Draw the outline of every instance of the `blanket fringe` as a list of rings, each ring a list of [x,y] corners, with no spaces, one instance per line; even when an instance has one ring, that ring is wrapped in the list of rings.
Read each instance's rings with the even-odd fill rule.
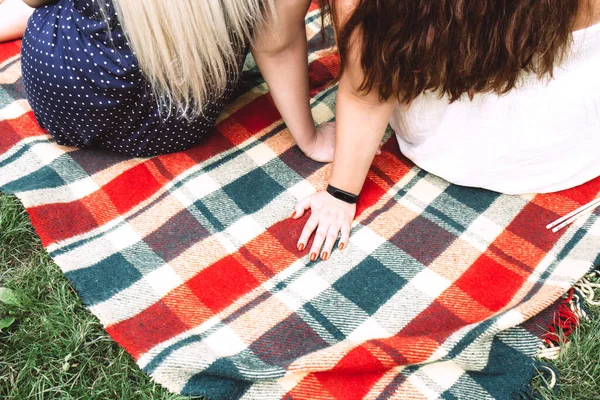
[[[561,348],[568,346],[567,338],[579,325],[581,320],[587,320],[589,317],[589,306],[600,306],[600,298],[595,298],[595,291],[600,287],[600,283],[593,282],[596,278],[600,277],[600,266],[579,281],[566,293],[561,302],[551,324],[547,329],[546,333],[542,338],[544,344],[538,355],[539,358],[552,360],[558,358]]]
[[[553,365],[539,360],[556,360],[560,355],[562,350],[569,346],[568,337],[579,325],[582,320],[588,320],[590,313],[589,306],[600,306],[600,298],[596,298],[596,290],[600,288],[600,283],[595,282],[600,276],[600,265],[574,285],[564,296],[559,305],[552,322],[542,339],[543,343],[537,355],[538,360],[535,364],[537,372],[544,377],[544,381],[548,388],[558,395],[559,383],[559,373]],[[515,398],[521,400],[535,400],[543,398],[532,388],[531,384],[515,393]]]

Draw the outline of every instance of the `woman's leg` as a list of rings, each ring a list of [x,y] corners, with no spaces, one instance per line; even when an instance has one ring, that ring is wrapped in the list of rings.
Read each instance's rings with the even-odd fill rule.
[[[2,42],[19,39],[23,36],[29,18],[35,9],[28,6],[21,0],[0,0],[0,42]]]

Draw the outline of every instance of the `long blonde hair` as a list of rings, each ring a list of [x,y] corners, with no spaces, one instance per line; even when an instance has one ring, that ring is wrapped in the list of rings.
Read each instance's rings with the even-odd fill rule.
[[[112,0],[120,23],[139,64],[140,69],[150,84],[161,109],[169,110],[175,109],[182,117],[193,118],[202,114],[202,109],[207,101],[215,100],[224,94],[228,81],[237,79],[240,53],[244,45],[248,43],[258,25],[266,19],[268,14],[274,12],[273,0]],[[108,0],[100,0],[100,6],[103,11],[103,2]]]

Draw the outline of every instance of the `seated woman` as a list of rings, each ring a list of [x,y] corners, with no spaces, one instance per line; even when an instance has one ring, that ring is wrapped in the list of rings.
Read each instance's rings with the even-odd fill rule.
[[[178,151],[201,143],[202,138],[211,131],[219,114],[232,95],[239,78],[248,44],[269,87],[276,106],[302,151],[316,161],[332,161],[334,133],[331,124],[315,129],[309,104],[307,48],[304,18],[311,0],[222,0],[217,2],[189,0],[174,1],[152,0],[135,1],[119,0],[0,0],[0,41],[23,36],[22,59],[23,80],[29,102],[40,125],[50,133],[58,144],[88,148],[103,148],[134,156],[149,156]]]
[[[324,1],[324,6],[332,9],[342,64],[336,110],[337,117],[335,155],[328,191],[319,192],[297,204],[295,218],[301,217],[306,209],[312,211],[298,242],[299,249],[304,249],[311,234],[317,230],[310,251],[311,259],[327,258],[340,232],[340,249],[347,244],[357,198],[378,145],[389,122],[395,131],[402,153],[421,167],[453,183],[513,194],[557,191],[579,185],[600,175],[600,0],[380,0]]]

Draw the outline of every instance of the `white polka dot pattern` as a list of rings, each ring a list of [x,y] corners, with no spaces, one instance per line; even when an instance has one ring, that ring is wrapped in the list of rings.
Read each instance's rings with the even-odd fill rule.
[[[224,96],[205,105],[203,116],[190,121],[177,115],[176,111],[167,112],[159,110],[149,85],[137,66],[137,62],[118,24],[112,4],[107,4],[106,13],[111,24],[110,35],[95,0],[62,0],[54,4],[37,9],[29,21],[22,43],[22,64],[23,80],[29,102],[40,125],[49,132],[58,144],[80,147],[99,147],[134,156],[149,156],[179,151],[197,144],[203,136],[209,133],[226,102],[233,95],[235,82],[231,80]],[[241,56],[240,69],[244,60]]]

